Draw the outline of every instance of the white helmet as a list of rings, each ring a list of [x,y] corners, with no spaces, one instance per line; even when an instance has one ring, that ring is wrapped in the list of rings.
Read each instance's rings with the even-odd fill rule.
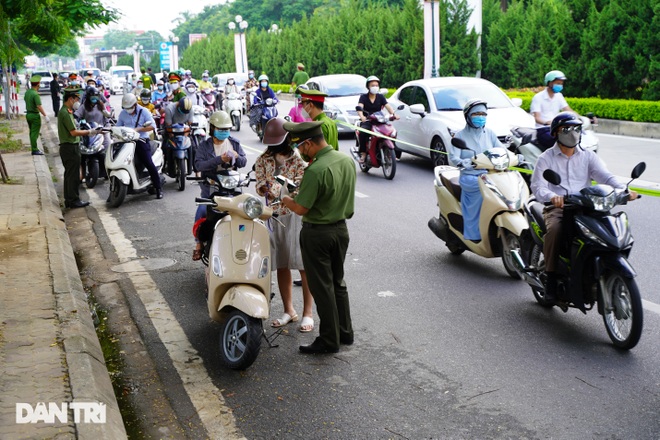
[[[211,115],[209,119],[209,123],[215,127],[221,129],[228,129],[232,127],[232,122],[230,116],[226,112],[222,111],[216,111]]]
[[[129,109],[136,105],[137,103],[137,99],[135,95],[131,93],[126,93],[122,98],[122,104],[121,104],[123,109]]]

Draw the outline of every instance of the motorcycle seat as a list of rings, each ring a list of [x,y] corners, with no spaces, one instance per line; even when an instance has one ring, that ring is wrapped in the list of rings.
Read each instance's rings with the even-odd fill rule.
[[[451,178],[447,178],[444,174],[441,174],[440,177],[443,184],[448,190],[456,199],[460,201],[461,197],[461,191],[462,193],[461,187],[459,181],[460,176],[458,175]]]
[[[530,204],[530,210],[534,218],[541,228],[541,229],[544,234],[547,232],[546,227],[544,220],[543,213],[544,206],[540,203],[535,202]]]
[[[150,139],[151,154],[152,155],[156,152],[159,146],[159,144],[157,141],[151,140]]]

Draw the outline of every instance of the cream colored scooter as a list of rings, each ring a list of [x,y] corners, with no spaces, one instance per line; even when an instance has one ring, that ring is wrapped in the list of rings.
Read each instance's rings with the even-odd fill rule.
[[[210,199],[196,198],[197,205],[209,205],[211,209],[207,210],[210,217],[214,216],[214,229],[211,242],[205,251],[208,260],[207,281],[208,291],[207,304],[210,318],[221,324],[220,339],[221,358],[224,364],[233,369],[246,369],[254,362],[260,350],[261,340],[264,336],[263,321],[269,317],[271,294],[271,256],[269,232],[264,222],[273,215],[272,208],[264,206],[261,200],[250,194],[239,194],[234,196],[215,195]],[[232,190],[241,184],[239,175],[234,171],[222,171],[216,184],[227,189],[230,185]]]
[[[518,165],[518,156],[503,148],[493,148],[475,156],[472,161],[476,169],[488,170],[488,172],[479,176],[479,186],[483,199],[480,215],[479,226],[482,240],[476,243],[463,237],[463,216],[461,210],[461,188],[459,183],[460,169],[449,166],[439,166],[434,169],[434,182],[439,210],[439,218],[434,217],[429,220],[428,225],[435,235],[444,241],[452,254],[458,255],[468,250],[487,258],[502,257],[505,269],[511,277],[519,279],[520,275],[511,255],[511,250],[520,250],[520,236],[528,227],[523,211],[523,205],[529,197],[529,191],[520,173],[507,168]],[[451,144],[460,149],[469,149],[463,140],[454,138]]]

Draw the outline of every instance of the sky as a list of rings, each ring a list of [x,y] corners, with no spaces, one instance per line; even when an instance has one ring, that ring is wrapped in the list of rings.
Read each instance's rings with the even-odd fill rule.
[[[123,14],[119,22],[113,24],[108,27],[104,26],[91,32],[91,35],[102,35],[106,33],[109,28],[113,29],[142,30],[146,31],[153,30],[158,31],[166,40],[176,25],[171,22],[178,17],[181,12],[186,11],[193,13],[200,13],[205,5],[223,3],[223,0],[197,0],[193,1],[177,0],[161,0],[157,1],[145,0],[102,0],[103,4],[120,10]]]

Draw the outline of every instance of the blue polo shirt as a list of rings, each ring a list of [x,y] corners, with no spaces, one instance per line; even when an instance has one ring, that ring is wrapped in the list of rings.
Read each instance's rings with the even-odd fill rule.
[[[146,122],[151,121],[152,125],[150,126],[155,127],[155,123],[149,111],[145,109],[138,105],[136,110],[131,116],[126,110],[122,110],[118,118],[116,126],[122,126],[132,128],[138,128],[143,126]],[[141,139],[149,139],[149,132],[140,132],[139,134]]]

